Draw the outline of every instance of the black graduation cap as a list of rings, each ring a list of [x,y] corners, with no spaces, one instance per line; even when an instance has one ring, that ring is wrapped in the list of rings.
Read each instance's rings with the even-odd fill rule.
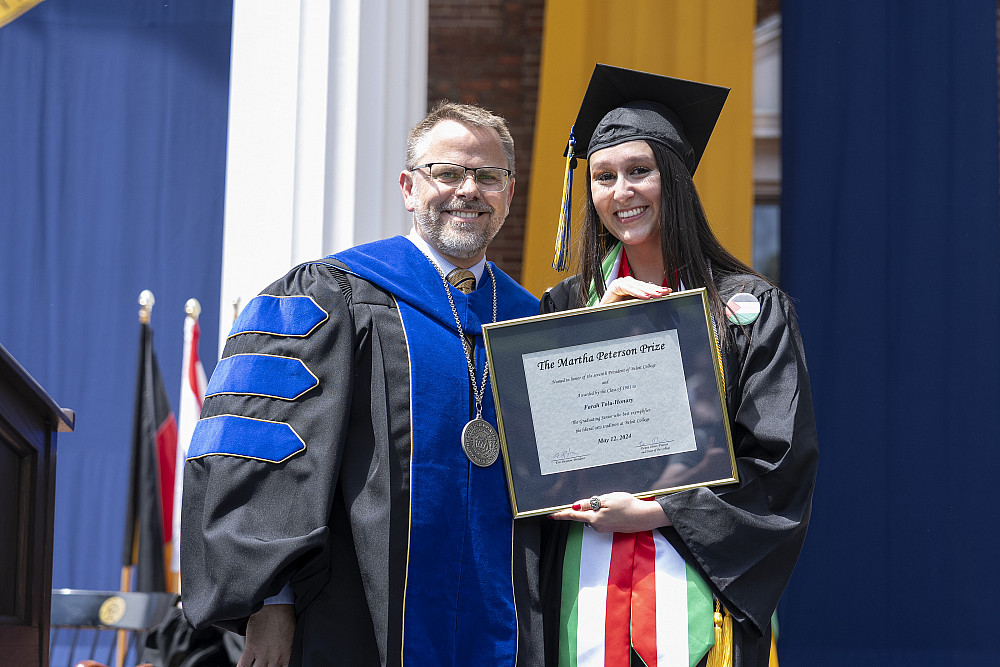
[[[649,139],[665,145],[679,155],[693,174],[708,142],[729,92],[729,88],[602,64],[596,64],[572,131],[576,142],[575,154],[589,156],[597,150],[637,139]]]
[[[576,156],[590,157],[595,151],[635,140],[649,140],[662,144],[678,155],[693,175],[703,154],[729,92],[729,88],[597,63],[591,78],[564,154],[567,158],[562,208],[553,267],[564,271],[568,252],[572,173]]]

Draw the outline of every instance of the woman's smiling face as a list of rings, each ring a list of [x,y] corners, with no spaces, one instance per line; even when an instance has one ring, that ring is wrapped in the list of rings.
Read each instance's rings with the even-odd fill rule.
[[[592,154],[588,160],[593,203],[600,219],[607,230],[627,246],[635,247],[651,243],[660,248],[660,228],[661,188],[660,174],[651,147],[644,140],[635,140],[600,150]]]

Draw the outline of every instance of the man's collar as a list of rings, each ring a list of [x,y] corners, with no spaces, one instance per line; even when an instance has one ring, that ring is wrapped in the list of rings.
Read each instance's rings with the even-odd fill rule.
[[[446,259],[421,236],[413,226],[406,238],[410,241],[436,264],[446,276],[457,267]],[[475,275],[477,287],[481,282],[486,261],[485,256],[468,269]]]

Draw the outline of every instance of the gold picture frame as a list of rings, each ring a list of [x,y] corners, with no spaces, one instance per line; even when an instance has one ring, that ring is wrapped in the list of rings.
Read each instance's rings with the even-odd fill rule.
[[[696,487],[736,483],[738,479],[729,424],[719,346],[707,303],[706,289],[687,290],[652,300],[635,300],[484,325],[483,329],[510,500],[515,519],[554,512],[595,494],[623,491],[645,498]]]

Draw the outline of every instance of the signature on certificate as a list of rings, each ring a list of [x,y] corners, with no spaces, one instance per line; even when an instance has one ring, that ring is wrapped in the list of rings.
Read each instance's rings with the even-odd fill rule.
[[[571,449],[567,449],[553,454],[551,461],[552,460],[554,462],[578,459],[583,457]]]
[[[640,441],[637,446],[641,448],[646,447],[651,447],[668,444],[673,441],[670,439],[665,439],[659,436],[655,436],[650,442]]]

